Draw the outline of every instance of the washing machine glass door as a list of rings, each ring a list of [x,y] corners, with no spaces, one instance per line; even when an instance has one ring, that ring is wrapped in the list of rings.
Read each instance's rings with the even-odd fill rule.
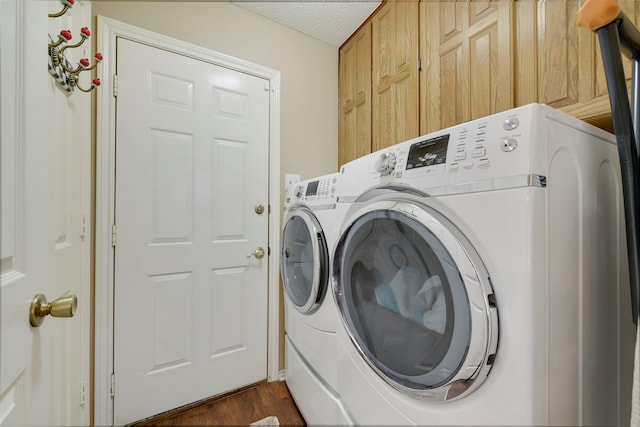
[[[329,261],[326,239],[319,222],[310,210],[303,208],[295,210],[286,220],[282,235],[281,272],[285,291],[288,298],[299,311],[305,313],[310,313],[317,309],[323,298],[328,285]]]
[[[487,272],[478,255],[459,230],[443,216],[427,206],[410,202],[378,201],[365,206],[350,216],[337,245],[334,258],[333,284],[339,311],[353,343],[364,360],[386,381],[399,390],[416,398],[444,401],[460,398],[477,388],[487,375],[496,353],[498,328],[497,311]]]

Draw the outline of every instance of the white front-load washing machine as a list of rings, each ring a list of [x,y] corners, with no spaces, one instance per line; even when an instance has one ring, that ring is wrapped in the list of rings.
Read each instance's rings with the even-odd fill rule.
[[[332,287],[342,322],[337,332],[342,351],[338,365],[338,394],[354,424],[485,425],[628,425],[633,351],[633,325],[631,316],[622,193],[615,137],[547,106],[534,104],[466,123],[384,149],[343,165],[338,202],[348,207],[337,238],[332,271]]]
[[[285,302],[285,379],[293,397],[308,424],[342,424],[346,422],[336,391],[337,377],[338,344],[336,335],[337,313],[329,285],[331,255],[335,244],[336,226],[341,220],[341,211],[336,204],[336,193],[340,183],[341,174],[335,173],[315,178],[289,183],[286,188],[280,260]]]

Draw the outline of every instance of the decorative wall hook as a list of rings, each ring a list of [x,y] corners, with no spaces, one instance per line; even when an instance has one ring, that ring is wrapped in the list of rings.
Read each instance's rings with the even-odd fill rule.
[[[71,8],[72,8],[75,2],[74,0],[61,0],[62,5],[63,3],[63,8],[60,12],[48,15],[49,18],[59,17],[63,15]]]
[[[86,89],[82,88],[78,83],[77,80],[75,84],[78,89],[84,92],[89,92],[101,85],[101,83],[100,79],[96,78],[97,79],[93,79],[90,88]],[[77,74],[76,77],[77,79]]]
[[[59,33],[57,41],[48,43],[48,47],[53,48],[57,47],[58,46],[63,43],[70,41],[72,38],[72,33],[68,30],[63,30]]]
[[[75,44],[63,46],[60,50],[59,55],[64,55],[64,51],[69,48],[76,48],[82,45],[90,36],[90,30],[86,27],[82,27],[81,30],[81,41]],[[69,39],[66,41],[70,41],[70,37]]]
[[[93,79],[90,87],[87,90],[79,85],[79,75],[84,71],[89,71],[94,69],[103,59],[102,53],[96,53],[94,56],[94,62],[92,66],[88,58],[81,58],[76,68],[74,68],[64,55],[67,49],[73,49],[81,46],[92,35],[88,27],[82,27],[80,31],[81,40],[77,43],[73,44],[65,44],[72,40],[73,36],[70,30],[61,30],[55,41],[49,36],[48,50],[49,62],[48,68],[49,72],[56,80],[57,85],[69,94],[73,93],[75,87],[84,92],[89,92],[101,85],[100,79]],[[73,6],[75,0],[61,0],[64,6],[63,10],[55,14],[49,14],[49,17],[58,17],[64,14],[67,10]]]
[[[98,64],[102,62],[103,57],[101,53],[96,53],[94,56],[95,61],[93,65],[91,65],[89,59],[85,58],[80,59],[78,65],[75,69],[71,70],[65,68],[65,72],[66,71],[72,74],[78,74],[83,71],[88,71],[94,69]]]

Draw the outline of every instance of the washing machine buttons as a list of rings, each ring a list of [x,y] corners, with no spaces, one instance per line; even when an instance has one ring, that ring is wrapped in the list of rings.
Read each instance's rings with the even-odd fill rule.
[[[484,157],[486,154],[486,149],[482,148],[477,148],[473,150],[472,155],[473,158]]]

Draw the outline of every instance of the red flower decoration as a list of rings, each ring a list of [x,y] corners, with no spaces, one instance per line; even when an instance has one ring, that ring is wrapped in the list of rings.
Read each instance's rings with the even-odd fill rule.
[[[95,54],[94,57],[98,62],[102,62],[103,58],[103,55],[99,52]]]
[[[80,31],[81,31],[81,36],[86,38],[90,37],[91,34],[89,28],[87,27],[82,27]]]
[[[97,87],[101,85],[101,83],[100,79],[97,78],[92,80],[92,85]]]
[[[63,30],[61,31],[60,32],[60,36],[66,40],[66,41],[70,41],[72,38],[72,33],[68,30]]]
[[[83,58],[79,61],[80,65],[84,68],[88,68],[90,65],[90,63],[88,59],[87,58]]]

